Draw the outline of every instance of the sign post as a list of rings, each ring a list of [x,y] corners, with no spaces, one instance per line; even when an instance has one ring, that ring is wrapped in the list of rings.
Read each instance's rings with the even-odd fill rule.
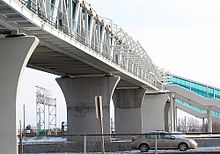
[[[105,154],[104,138],[103,133],[104,129],[103,128],[103,118],[102,103],[102,97],[100,96],[95,96],[95,100],[96,112],[96,116],[99,120],[101,133],[101,144],[102,154]]]

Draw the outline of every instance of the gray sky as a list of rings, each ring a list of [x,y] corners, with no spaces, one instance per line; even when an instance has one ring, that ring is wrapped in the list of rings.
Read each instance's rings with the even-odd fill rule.
[[[61,128],[61,123],[62,121],[66,121],[66,105],[64,97],[60,88],[54,79],[58,77],[58,76],[43,72],[27,68],[26,68],[22,77],[18,96],[18,106],[17,104],[18,109],[17,116],[18,116],[18,120],[22,120],[22,125],[23,123],[23,106],[25,103],[26,117],[26,125],[30,124],[32,126],[36,126],[36,90],[37,90],[35,86],[43,87],[49,90],[51,90],[52,96],[54,96],[57,100],[57,126]]]
[[[220,56],[220,0],[90,0],[91,3],[102,16],[112,19],[114,23],[123,28],[128,34],[132,36],[134,40],[138,40],[153,60],[156,65],[161,68],[164,68],[171,73],[218,87],[220,87],[220,68],[218,67],[218,63]],[[58,104],[58,127],[62,121],[66,121],[66,109],[65,102],[60,89],[54,80],[56,76],[28,69],[26,69],[22,81],[18,107],[19,107],[18,119],[22,119],[22,104],[26,104],[27,115],[29,116],[34,115],[35,111],[35,97],[36,85],[50,89],[57,98]],[[28,119],[27,123],[35,124],[35,117],[33,117]]]
[[[105,17],[107,17],[113,20],[113,22],[120,26],[132,36],[134,40],[139,40],[141,44],[146,50],[157,66],[165,69],[174,74],[178,75],[201,82],[220,87],[220,69],[217,62],[219,61],[220,55],[220,0],[89,0],[95,7],[97,11],[101,13]]]

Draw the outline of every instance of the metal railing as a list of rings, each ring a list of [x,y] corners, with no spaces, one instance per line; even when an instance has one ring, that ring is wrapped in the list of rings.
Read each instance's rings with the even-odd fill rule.
[[[143,55],[136,54],[136,51],[131,52],[129,51],[133,49],[126,49],[126,54],[121,54],[120,52],[124,47],[115,47],[108,41],[102,41],[100,37],[95,36],[94,33],[92,40],[90,37],[92,32],[87,29],[82,23],[77,22],[72,18],[68,17],[67,12],[65,12],[47,0],[45,1],[41,0],[41,2],[35,3],[38,1],[30,0],[19,0],[20,2],[33,12],[40,18],[44,21],[49,24],[53,27],[59,30],[73,38],[82,44],[88,47],[94,51],[99,54],[107,60],[109,60],[117,65],[122,69],[151,84],[159,89],[163,89],[161,81],[162,76],[162,72],[154,65],[148,55],[144,52],[142,52]],[[53,12],[55,9],[58,15],[54,17]],[[128,63],[132,64],[132,68],[129,68]],[[133,55],[129,57],[126,55],[128,53]],[[139,45],[139,43],[136,43],[136,46]],[[78,29],[75,32],[74,29]],[[140,63],[142,64],[140,67]],[[116,45],[117,46],[117,42]]]
[[[73,154],[79,153],[83,154],[90,153],[97,153],[101,151],[101,147],[100,138],[102,135],[98,134],[76,134],[74,135],[65,135],[57,137],[45,136],[23,137],[22,139],[23,153],[19,154],[27,154],[50,153],[75,153]],[[154,133],[134,134],[103,134],[105,138],[105,145],[106,153],[109,152],[121,153],[138,152],[140,147],[134,147],[133,143],[140,138],[146,138],[151,140],[152,144],[149,148],[150,152],[157,153],[161,148],[161,139],[166,139],[171,141],[177,138],[183,138],[194,139],[198,143],[198,147],[220,146],[220,133],[180,133],[171,133],[171,138],[165,135],[162,137],[160,133]],[[176,153],[179,147],[176,147]],[[196,152],[196,149],[192,151]]]

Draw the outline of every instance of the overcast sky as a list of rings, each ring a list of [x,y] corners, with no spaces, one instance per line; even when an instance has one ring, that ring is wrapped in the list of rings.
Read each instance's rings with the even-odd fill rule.
[[[122,27],[126,32],[132,36],[134,40],[138,40],[153,60],[158,67],[164,68],[171,73],[215,86],[220,87],[220,68],[218,64],[220,57],[220,0],[89,0],[95,7],[97,11],[101,13],[105,17],[107,17],[113,20],[113,22]]]
[[[132,36],[134,40],[138,40],[158,67],[165,69],[171,73],[218,87],[220,87],[220,69],[218,64],[220,56],[220,0],[90,0],[91,3],[102,16],[112,19],[114,23],[123,28],[128,34]],[[27,104],[28,112],[35,112],[33,105],[35,106],[35,86],[38,85],[50,89],[57,98],[58,100],[58,124],[59,126],[61,121],[66,120],[65,102],[60,89],[54,80],[56,76],[45,73],[41,73],[37,71],[26,69],[22,82],[21,91],[19,97],[19,112],[21,109],[22,104]],[[21,112],[19,113],[19,119],[23,118]],[[29,117],[32,114],[26,113]],[[26,123],[31,123],[30,120]]]

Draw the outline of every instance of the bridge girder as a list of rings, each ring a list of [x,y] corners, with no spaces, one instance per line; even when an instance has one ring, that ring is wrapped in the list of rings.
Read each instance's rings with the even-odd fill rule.
[[[67,50],[71,50],[71,44],[59,41],[62,32],[75,39],[109,60],[118,66],[141,80],[158,89],[162,89],[162,72],[158,69],[139,42],[132,39],[122,28],[115,24],[110,20],[101,16],[90,4],[82,0],[21,0],[16,2],[21,3],[27,7],[33,14],[30,16],[26,16],[28,11],[20,12],[19,8],[8,9],[5,5],[2,5],[0,10],[0,22],[4,21],[5,27],[12,29],[18,29],[31,35],[35,34],[41,41],[51,43],[57,47]],[[47,24],[51,25],[53,29],[59,30],[57,38],[52,36],[48,33],[49,29],[46,30]],[[5,0],[0,0],[4,3],[11,5],[11,1]],[[37,21],[35,17],[42,19]]]

